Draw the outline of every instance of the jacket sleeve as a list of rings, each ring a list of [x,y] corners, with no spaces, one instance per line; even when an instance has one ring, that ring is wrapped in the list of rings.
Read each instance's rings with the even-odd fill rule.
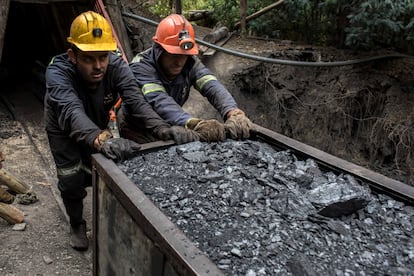
[[[157,77],[157,73],[154,68],[144,63],[132,63],[130,66],[138,82],[141,87],[143,95],[148,102],[159,115],[167,122],[172,125],[184,126],[191,117],[188,113],[184,111],[182,107],[169,95],[162,83]]]
[[[154,130],[160,127],[169,127],[170,125],[164,120],[160,117],[146,100],[143,95],[133,74],[130,67],[125,61],[118,57],[116,64],[116,69],[114,79],[115,85],[120,93],[121,98],[129,116],[135,121],[143,124],[143,127],[148,128],[146,129]]]
[[[207,98],[210,103],[221,115],[224,120],[226,115],[231,109],[237,108],[237,104],[230,92],[226,88],[206,66],[196,57],[196,61],[191,71],[191,76],[192,82],[194,86],[203,96]]]
[[[73,71],[69,67],[64,68],[60,65],[51,63],[46,70],[46,84],[45,107],[47,111],[46,118],[46,129],[51,132],[55,131],[67,133],[69,137],[73,138],[78,142],[93,146],[93,142],[101,130],[86,114],[82,103],[73,87],[74,77]]]

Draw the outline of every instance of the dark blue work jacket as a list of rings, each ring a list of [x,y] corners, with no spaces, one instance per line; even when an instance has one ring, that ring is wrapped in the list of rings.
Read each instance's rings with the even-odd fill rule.
[[[186,122],[193,116],[184,111],[182,107],[187,100],[192,86],[201,93],[220,114],[224,119],[227,112],[237,107],[235,100],[227,89],[223,86],[206,66],[201,62],[197,56],[193,56],[189,57],[181,73],[173,80],[168,80],[163,73],[157,61],[161,55],[163,50],[158,44],[154,44],[149,50],[145,51],[139,61],[130,63],[130,66],[146,99],[163,119],[172,125],[185,126]]]
[[[46,92],[44,104],[45,126],[47,132],[52,153],[58,168],[62,167],[70,168],[89,161],[90,154],[94,152],[93,144],[95,139],[102,130],[107,128],[110,108],[114,105],[120,95],[126,108],[136,122],[140,122],[142,127],[151,130],[162,125],[169,126],[153,109],[144,98],[128,65],[122,58],[113,53],[110,54],[108,67],[105,76],[96,89],[90,90],[85,84],[78,72],[75,65],[70,61],[68,54],[64,53],[53,58],[46,71]]]

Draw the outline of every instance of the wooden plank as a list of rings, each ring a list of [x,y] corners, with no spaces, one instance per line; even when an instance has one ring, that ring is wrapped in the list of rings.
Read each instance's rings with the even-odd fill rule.
[[[28,192],[30,192],[32,187],[6,170],[2,167],[0,170],[0,184],[3,185],[7,186],[13,191],[17,193],[24,194]]]
[[[9,10],[10,4],[10,0],[2,0],[2,4],[0,4],[0,62],[2,58],[2,54],[4,43],[5,35],[7,23]]]
[[[207,46],[202,45],[199,47],[201,54],[202,52],[202,56],[213,56],[216,52],[216,50],[212,48],[207,47]],[[218,46],[222,46],[226,43],[228,42],[228,41],[231,37],[233,33],[229,32],[224,38],[220,40],[215,43],[214,44]]]
[[[24,221],[24,213],[15,207],[15,206],[1,202],[0,203],[0,217],[4,219],[10,224],[15,224],[20,223]]]
[[[246,25],[247,19],[246,21],[247,7],[247,0],[240,0],[240,27],[241,37],[244,38],[246,37]]]

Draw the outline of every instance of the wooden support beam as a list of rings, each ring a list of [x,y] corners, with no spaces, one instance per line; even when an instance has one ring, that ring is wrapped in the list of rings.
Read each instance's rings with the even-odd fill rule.
[[[30,186],[7,171],[3,168],[1,169],[0,170],[0,185],[4,185],[7,186],[13,191],[20,194],[24,194],[29,192],[30,190],[31,192],[31,186]]]
[[[175,0],[175,12],[178,14],[182,14],[182,1],[180,0]]]
[[[9,10],[10,4],[10,0],[2,0],[0,6],[0,62],[1,62],[5,36]]]
[[[1,187],[0,188],[0,202],[7,203],[5,204],[10,204],[14,201],[15,197],[15,196],[11,194]]]
[[[12,205],[1,202],[0,203],[0,217],[6,220],[8,223],[13,224],[22,223],[24,220],[24,213]]]
[[[207,19],[210,17],[211,12],[208,10],[192,10],[188,12],[186,16],[187,20],[191,21],[195,21]]]
[[[240,26],[241,36],[244,37],[246,36],[246,25],[247,19],[246,21],[247,7],[247,0],[240,0],[240,22],[239,20]]]
[[[117,35],[123,51],[128,61],[132,61],[133,55],[129,39],[123,19],[121,11],[117,0],[105,0],[104,3],[105,3],[105,7],[111,19],[111,21]]]
[[[256,18],[268,12],[274,8],[280,5],[285,1],[283,0],[279,0],[279,1],[272,4],[250,15],[245,18],[246,23],[251,20]],[[236,23],[235,23],[234,27],[235,29],[240,27],[242,29],[243,26],[241,25],[243,20],[243,17],[241,20]]]

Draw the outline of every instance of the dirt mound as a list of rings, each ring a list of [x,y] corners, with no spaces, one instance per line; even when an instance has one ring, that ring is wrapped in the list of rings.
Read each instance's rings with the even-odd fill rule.
[[[304,67],[265,63],[259,63],[234,73],[232,78],[238,101],[247,111],[256,123],[340,157],[367,167],[414,186],[414,151],[412,145],[414,137],[412,129],[414,122],[414,112],[413,108],[414,96],[411,92],[414,84],[414,77],[411,73],[414,66],[413,59],[391,58],[366,63],[337,67]],[[376,56],[382,53],[363,53],[358,55],[345,51],[330,49],[302,48],[294,48],[273,50],[269,57],[280,59],[297,60],[311,60],[316,58],[325,61],[334,61],[351,60],[369,56]]]

